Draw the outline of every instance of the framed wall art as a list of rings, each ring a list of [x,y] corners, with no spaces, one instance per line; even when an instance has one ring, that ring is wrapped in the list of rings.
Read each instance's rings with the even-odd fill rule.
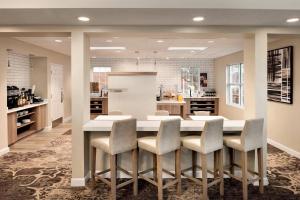
[[[268,51],[268,62],[267,77],[268,85],[267,89],[268,99],[270,101],[292,104],[293,102],[293,46],[285,47]]]

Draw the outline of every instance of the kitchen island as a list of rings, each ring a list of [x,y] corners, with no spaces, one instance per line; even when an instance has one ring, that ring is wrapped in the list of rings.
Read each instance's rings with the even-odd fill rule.
[[[112,129],[113,121],[104,121],[90,120],[83,126],[84,136],[84,151],[85,153],[83,163],[85,163],[85,174],[88,174],[90,170],[90,140],[95,137],[107,136]],[[160,121],[150,121],[137,121],[137,134],[138,138],[143,136],[156,135],[160,125]],[[204,127],[206,121],[181,120],[181,134],[182,136],[194,134],[200,134]],[[245,122],[244,120],[225,120],[224,123],[224,135],[234,135],[239,134],[243,130]],[[141,150],[139,156],[139,170],[144,170],[152,167],[152,158],[150,153]],[[109,163],[105,154],[101,150],[97,154],[97,169],[100,170],[106,169],[109,167]],[[191,159],[192,155],[190,151],[183,148],[182,153],[182,158],[181,162],[182,166],[182,169],[187,168],[191,166]],[[130,171],[131,167],[130,160],[130,153],[125,153],[118,156],[118,162],[126,169]],[[172,171],[174,166],[174,155],[171,153],[164,156],[163,165],[167,169]],[[212,168],[214,164],[213,154],[208,155],[208,167]],[[225,148],[224,154],[225,164],[229,163],[228,149]],[[251,155],[249,161],[250,167],[253,165],[255,158]],[[239,155],[235,154],[237,155],[236,159],[239,159]]]

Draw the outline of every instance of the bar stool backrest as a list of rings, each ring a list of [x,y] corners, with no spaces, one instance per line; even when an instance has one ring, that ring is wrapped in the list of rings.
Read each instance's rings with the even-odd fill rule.
[[[169,112],[166,110],[157,110],[155,113],[156,116],[169,116]]]
[[[156,143],[157,150],[157,154],[160,155],[174,151],[180,148],[181,143],[180,138],[180,126],[181,120],[179,119],[171,119],[169,120],[163,120],[161,121],[159,131],[157,135],[157,141],[156,139],[157,145]]]
[[[210,111],[194,111],[194,115],[199,116],[210,116]]]
[[[246,120],[244,128],[241,134],[241,143],[245,150],[246,151],[248,151],[263,147],[263,129],[264,119],[260,118],[261,119],[256,119]]]
[[[111,111],[107,114],[110,115],[122,115],[124,114],[120,111],[116,110],[115,111]]]
[[[121,120],[117,121],[114,121],[113,124],[109,142],[110,142],[109,146],[112,153],[111,152],[112,155],[129,151],[137,147],[137,137],[136,128],[137,120],[132,118],[130,119]]]
[[[201,151],[206,154],[209,153],[219,150],[223,148],[223,119],[216,119],[212,120],[209,120],[205,122],[205,124],[203,132],[201,134]]]

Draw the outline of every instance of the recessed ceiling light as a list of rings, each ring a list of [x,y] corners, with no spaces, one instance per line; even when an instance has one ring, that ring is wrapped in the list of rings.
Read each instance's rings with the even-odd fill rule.
[[[213,40],[209,40],[208,43],[214,43],[214,41]]]
[[[155,42],[159,43],[163,43],[165,41],[163,40],[158,40]]]
[[[166,56],[166,60],[169,60],[171,58],[167,57]]]
[[[87,22],[90,21],[90,18],[84,16],[80,16],[79,18],[78,16],[78,20],[83,22]]]
[[[193,20],[195,22],[200,22],[204,20],[204,17],[200,16],[196,16],[198,17],[194,17]]]
[[[206,47],[169,47],[168,50],[180,50],[193,51],[191,50],[196,51],[202,51],[208,48]]]
[[[126,47],[90,47],[90,50],[126,50]]]
[[[192,49],[191,53],[195,53],[194,49],[193,51]]]
[[[95,59],[96,57],[97,56],[92,56],[91,58]]]
[[[121,38],[116,36],[114,37],[113,38],[113,39],[117,39]]]
[[[292,23],[300,21],[299,20],[299,18],[290,18],[285,21],[288,23]]]
[[[63,41],[59,39],[56,39],[55,42],[58,43],[62,43]]]
[[[107,40],[104,42],[110,43],[113,41],[111,40]]]

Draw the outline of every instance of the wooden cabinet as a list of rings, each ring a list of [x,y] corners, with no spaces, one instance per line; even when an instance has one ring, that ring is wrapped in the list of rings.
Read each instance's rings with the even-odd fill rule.
[[[185,101],[187,102],[188,114],[193,114],[194,111],[208,111],[212,114],[210,115],[218,115],[219,113],[219,100],[218,98],[206,97],[202,97],[200,98],[186,98]]]
[[[158,104],[157,106],[157,110],[164,110],[168,111],[170,115],[184,115],[180,112],[182,112],[181,106],[185,106],[181,104],[177,104],[171,103],[169,104],[165,103],[163,104]]]
[[[18,109],[14,112],[10,112],[7,114],[8,132],[8,144],[11,145],[18,141],[19,140],[30,135],[43,129],[46,127],[46,104],[42,104],[44,105],[30,106],[26,106],[22,109]],[[29,120],[27,122],[23,121],[25,120]],[[20,122],[19,126],[16,124]]]
[[[95,118],[98,115],[107,115],[108,113],[108,98],[102,97],[94,97],[90,99],[90,107],[91,119]]]

